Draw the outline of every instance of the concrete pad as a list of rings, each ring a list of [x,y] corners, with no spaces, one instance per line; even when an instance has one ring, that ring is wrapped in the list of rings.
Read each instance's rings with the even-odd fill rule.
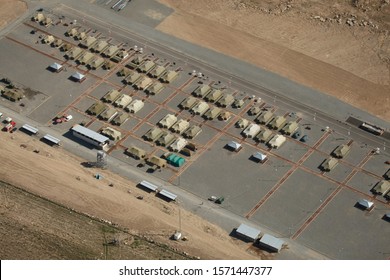
[[[326,180],[298,168],[280,187],[257,211],[253,216],[252,219],[279,233],[280,235],[289,237],[302,226],[305,221],[311,216],[327,197],[336,189],[336,185]]]
[[[333,259],[359,259],[363,260],[372,259],[387,259],[389,244],[390,228],[387,222],[382,219],[385,213],[389,212],[390,207],[376,203],[374,210],[368,213],[359,209],[354,206],[357,201],[364,197],[347,189],[343,189],[327,206],[296,240],[315,250],[323,253]]]

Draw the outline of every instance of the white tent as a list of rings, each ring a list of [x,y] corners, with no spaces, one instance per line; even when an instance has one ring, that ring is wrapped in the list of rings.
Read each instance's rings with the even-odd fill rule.
[[[60,64],[55,62],[49,66],[50,68],[58,72],[62,69],[63,66]]]
[[[365,199],[362,199],[358,201],[358,204],[362,207],[366,208],[367,209],[371,209],[369,208],[373,207],[374,203]]]
[[[231,149],[235,151],[239,151],[242,147],[242,145],[241,144],[234,141],[232,141],[228,143],[227,146]]]
[[[76,80],[79,81],[83,80],[85,77],[86,76],[78,72],[77,72],[75,73],[71,76],[71,77]]]
[[[262,152],[255,152],[252,156],[252,157],[260,162],[264,162],[267,158],[267,156],[266,155],[261,153]]]

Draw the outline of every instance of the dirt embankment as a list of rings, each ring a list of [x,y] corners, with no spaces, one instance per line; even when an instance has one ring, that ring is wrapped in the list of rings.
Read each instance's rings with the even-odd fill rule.
[[[203,220],[197,216],[181,209],[182,231],[189,241],[170,241],[170,237],[179,226],[179,213],[178,204],[168,203],[138,188],[131,182],[111,172],[85,168],[80,164],[82,160],[60,149],[52,148],[41,142],[20,132],[12,134],[0,133],[0,161],[2,165],[0,172],[0,177],[4,181],[81,212],[110,221],[128,229],[130,233],[147,237],[193,256],[203,259],[257,259],[259,255],[247,252],[249,245],[231,237],[222,229]],[[50,228],[50,224],[55,215],[51,215],[46,219],[41,219],[38,215],[45,215],[46,211],[34,211],[36,217],[30,217],[27,222],[29,228],[36,236],[42,228]],[[98,180],[93,176],[99,172],[104,179]],[[259,257],[268,258],[273,258],[268,254],[263,254]],[[36,228],[31,226],[36,222],[40,225]],[[137,199],[138,196],[143,196],[143,200]],[[20,219],[24,221],[22,213]]]
[[[183,39],[251,63],[333,96],[380,117],[390,121],[390,110],[388,110],[390,101],[390,5],[380,1],[355,1],[354,6],[348,1],[333,0],[324,2],[312,0],[295,1],[221,0],[209,1],[159,0],[175,9],[174,13],[164,20],[157,28],[162,31]]]

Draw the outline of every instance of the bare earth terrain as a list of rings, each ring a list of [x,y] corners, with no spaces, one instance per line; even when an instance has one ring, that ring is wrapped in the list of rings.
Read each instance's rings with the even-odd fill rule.
[[[27,6],[25,2],[24,1],[14,0],[0,0],[0,28],[1,28],[6,25],[27,10]]]
[[[162,22],[157,28],[162,31],[191,42],[243,60],[333,96],[386,120],[390,119],[389,105],[390,101],[390,6],[387,1],[380,0],[352,1],[342,0],[320,1],[315,0],[289,1],[271,0],[267,1],[249,0],[218,0],[212,1],[158,0],[175,9],[174,13]]]
[[[21,132],[15,134],[1,133],[0,146],[0,160],[3,164],[0,173],[0,178],[5,182],[20,187],[45,198],[83,213],[109,221],[127,229],[129,233],[139,236],[144,236],[188,254],[205,259],[253,259],[258,257],[247,252],[249,245],[231,237],[223,230],[184,210],[181,210],[182,230],[189,240],[177,242],[169,240],[170,236],[179,228],[178,205],[173,203],[168,203],[155,196],[137,188],[134,184],[123,178],[108,171],[84,168],[80,163],[84,161],[60,149],[49,147],[40,141],[28,136]],[[31,211],[27,214],[27,209],[17,201],[10,199],[13,195],[7,195],[7,191],[1,190],[0,195],[3,221],[1,230],[4,241],[8,240],[8,244],[15,243],[10,235],[4,234],[6,228],[25,228],[36,234],[43,236],[47,233],[57,235],[59,244],[66,241],[75,244],[74,240],[63,236],[69,234],[74,237],[80,235],[80,240],[92,238],[85,235],[86,229],[80,229],[81,225],[75,229],[71,227],[57,231],[58,224],[50,222],[60,218],[64,214],[57,215],[45,206],[39,206],[43,211],[37,210],[35,206],[31,206]],[[35,244],[38,249],[27,253],[30,258],[82,258],[79,254],[69,254],[64,256],[53,254],[45,255],[40,252],[39,248],[44,251],[48,247]],[[1,246],[0,254],[1,258],[22,258],[22,254],[9,255],[4,252],[6,247]],[[102,180],[96,180],[94,176],[98,172],[103,176]],[[96,250],[85,256],[96,258]],[[75,218],[65,216],[65,220],[71,223]],[[99,231],[92,235],[96,242],[96,236],[103,234]],[[139,195],[144,196],[143,200],[136,199]],[[15,209],[10,212],[10,206],[14,205]],[[263,258],[272,257],[272,255],[263,255]],[[11,223],[4,228],[5,221]],[[156,255],[149,255],[153,260]],[[91,226],[86,222],[87,229]],[[28,203],[38,205],[33,201]],[[55,242],[53,237],[50,242]]]
[[[172,250],[167,246],[148,241],[147,239],[132,235],[107,224],[95,220],[48,201],[6,184],[0,182],[0,213],[1,217],[0,230],[0,253],[1,259],[187,259],[191,257]]]

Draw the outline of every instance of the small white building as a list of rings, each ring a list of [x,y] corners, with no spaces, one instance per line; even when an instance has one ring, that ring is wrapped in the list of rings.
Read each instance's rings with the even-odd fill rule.
[[[374,207],[374,203],[370,201],[369,201],[366,199],[362,199],[358,201],[358,206],[364,209],[369,211],[373,209]]]
[[[234,151],[235,152],[241,151],[240,150],[242,149],[242,145],[240,143],[233,141],[231,141],[226,145],[227,149]]]
[[[263,163],[267,160],[267,156],[264,154],[260,152],[256,152],[252,155],[252,159],[257,162],[262,163]]]

